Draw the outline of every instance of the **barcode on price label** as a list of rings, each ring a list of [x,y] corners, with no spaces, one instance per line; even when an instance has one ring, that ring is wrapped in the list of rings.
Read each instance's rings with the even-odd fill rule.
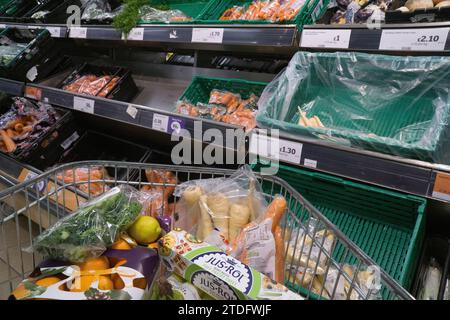
[[[193,28],[192,35],[192,42],[203,43],[221,43],[223,42],[223,38],[224,30],[223,28]]]
[[[429,28],[431,29],[422,28],[420,29],[399,29],[383,30],[380,41],[379,50],[397,50],[420,51],[444,51],[449,29],[450,28]]]
[[[325,30],[313,29],[304,29],[302,33],[301,42],[300,47],[319,48],[338,48],[345,49],[349,48],[350,38],[351,34],[351,30],[335,30],[329,29]]]
[[[302,152],[303,144],[295,142],[276,138],[277,137],[270,137],[263,135],[254,134],[251,138],[250,144],[250,148],[249,152],[254,155],[257,155],[264,158],[268,158],[273,160],[286,162],[296,164],[300,164]]]
[[[128,36],[122,35],[122,39],[125,40],[125,39],[138,41],[142,41],[144,38],[144,28],[134,28],[129,32]]]
[[[72,27],[70,28],[69,37],[72,38],[86,38],[87,36],[87,28],[77,27]]]
[[[94,112],[95,101],[90,99],[83,98],[75,96],[73,105],[75,110],[76,110],[88,113],[93,114]]]
[[[166,132],[167,132],[168,128],[169,117],[164,115],[158,114],[155,113],[153,116],[152,129],[159,131]]]

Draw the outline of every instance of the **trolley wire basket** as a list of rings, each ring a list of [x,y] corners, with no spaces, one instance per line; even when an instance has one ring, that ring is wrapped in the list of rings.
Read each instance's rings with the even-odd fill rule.
[[[140,189],[146,186],[176,187],[176,184],[147,182],[144,173],[146,169],[170,171],[175,175],[177,183],[197,179],[227,177],[233,174],[234,170],[211,168],[100,161],[86,161],[63,165],[0,192],[0,279],[0,298],[5,299],[19,282],[27,276],[45,258],[34,252],[25,252],[23,248],[31,246],[34,238],[63,217],[76,210],[79,206],[116,185],[125,184]],[[349,239],[319,211],[283,180],[277,177],[256,174],[258,181],[262,184],[266,200],[270,201],[277,195],[283,195],[289,205],[281,223],[283,229],[285,270],[284,285],[308,299],[349,299],[356,300],[379,299],[414,299],[411,295],[385,272],[374,261]],[[171,222],[177,221],[177,198],[173,197],[174,215]],[[96,170],[107,174],[93,175]],[[84,177],[76,170],[86,173]],[[142,172],[136,177],[136,171]]]

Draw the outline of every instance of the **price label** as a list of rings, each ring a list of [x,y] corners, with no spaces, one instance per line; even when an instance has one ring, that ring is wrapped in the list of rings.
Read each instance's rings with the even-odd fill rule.
[[[251,138],[250,147],[249,152],[253,154],[264,158],[268,158],[274,160],[292,163],[296,164],[300,164],[303,144],[299,143],[285,140],[267,136],[254,134]]]
[[[79,27],[72,27],[70,28],[69,37],[72,38],[78,38],[85,39],[87,36],[87,28]]]
[[[94,110],[95,102],[94,100],[84,98],[75,96],[73,105],[75,110],[76,110],[92,114],[94,114]]]
[[[139,110],[135,107],[131,105],[129,105],[126,110],[127,114],[129,115],[134,119],[136,118],[138,111]]]
[[[52,37],[60,37],[61,33],[61,28],[59,27],[44,27],[48,30]]]
[[[203,43],[221,43],[223,42],[223,38],[224,30],[223,28],[193,28],[192,35],[192,42]]]
[[[168,129],[169,117],[164,115],[158,114],[155,113],[153,116],[152,129],[159,131],[166,132],[167,132]]]
[[[6,25],[4,24],[0,24],[0,29],[5,29],[6,27]]]
[[[434,198],[450,201],[450,174],[441,172],[436,173],[436,179],[435,181],[433,190],[432,195]]]
[[[301,42],[300,47],[319,48],[336,48],[345,49],[349,48],[349,43],[351,34],[351,30],[337,30],[329,29],[325,30],[313,29],[304,29],[302,33]]]
[[[381,36],[379,48],[380,50],[425,51],[444,51],[449,29],[450,28],[432,28],[428,29],[422,28],[424,29],[401,29],[383,30]]]
[[[138,41],[142,41],[144,38],[144,28],[133,28],[129,33],[127,37],[124,36],[126,35],[122,35],[122,39],[125,40],[125,39]]]
[[[317,162],[316,160],[308,159],[305,158],[304,161],[304,166],[312,168],[317,168]]]

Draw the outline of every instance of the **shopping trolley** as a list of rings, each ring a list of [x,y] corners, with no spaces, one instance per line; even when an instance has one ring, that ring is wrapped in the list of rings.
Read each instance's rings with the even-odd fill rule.
[[[45,258],[36,253],[22,250],[32,244],[34,237],[63,217],[69,214],[91,198],[105,191],[110,187],[122,184],[130,185],[140,189],[145,186],[171,187],[177,184],[147,182],[145,175],[145,169],[170,171],[175,175],[177,183],[191,180],[224,177],[232,175],[235,171],[225,169],[101,161],[85,161],[60,166],[15,186],[0,192],[1,214],[0,263],[6,264],[6,271],[0,271],[0,290],[3,298]],[[261,185],[267,202],[277,195],[283,195],[287,201],[288,207],[281,223],[285,249],[285,286],[307,298],[314,299],[353,299],[357,300],[378,299],[414,299],[411,295],[384,271],[367,255],[300,194],[279,177],[254,174]],[[172,224],[177,224],[177,198],[173,197],[174,206]],[[92,179],[91,171],[99,170],[108,173],[99,178]],[[77,169],[84,170],[87,174],[84,178],[76,175]],[[67,179],[68,175],[73,175],[72,179]]]

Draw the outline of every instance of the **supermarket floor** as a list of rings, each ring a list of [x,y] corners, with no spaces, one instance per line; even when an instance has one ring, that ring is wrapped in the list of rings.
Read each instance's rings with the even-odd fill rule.
[[[25,252],[20,249],[27,247],[31,243],[31,239],[39,234],[39,228],[25,217],[21,216],[16,221],[12,220],[7,222],[0,227],[0,300],[6,299],[11,291],[9,280],[12,280],[12,286],[16,286],[21,280],[23,275],[29,274],[33,269],[33,255]]]

